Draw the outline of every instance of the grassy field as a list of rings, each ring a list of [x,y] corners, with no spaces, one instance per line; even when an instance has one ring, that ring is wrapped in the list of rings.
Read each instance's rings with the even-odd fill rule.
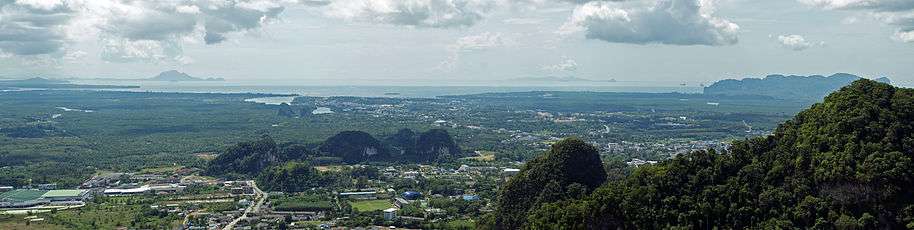
[[[365,201],[350,201],[349,205],[350,204],[353,209],[359,212],[368,212],[378,210],[382,210],[394,207],[392,203],[388,200],[367,200]]]
[[[485,162],[494,161],[496,158],[496,153],[493,151],[479,151],[479,155],[478,156],[462,158],[462,159],[469,160],[481,161]]]

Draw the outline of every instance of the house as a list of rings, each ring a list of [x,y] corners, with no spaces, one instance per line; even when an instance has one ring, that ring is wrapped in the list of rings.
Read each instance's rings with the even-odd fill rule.
[[[405,199],[398,197],[394,199],[394,203],[396,207],[401,208],[406,205],[410,204],[412,202]]]
[[[67,190],[50,190],[43,194],[40,198],[42,199],[46,199],[51,202],[74,201],[84,201],[89,199],[90,195],[89,190],[73,189],[69,189]]]
[[[383,210],[383,216],[385,220],[390,221],[396,218],[398,209],[396,208],[390,208]]]
[[[504,169],[503,170],[503,175],[506,176],[512,176],[517,175],[520,171],[520,169],[510,168],[506,168]]]
[[[147,185],[142,187],[137,188],[117,189],[106,189],[102,192],[106,195],[119,195],[136,194],[140,194],[145,193],[150,191],[150,189]]]
[[[55,183],[50,183],[48,184],[40,184],[33,186],[36,188],[40,190],[52,190],[57,188],[57,184]]]
[[[407,191],[402,194],[402,197],[408,200],[416,200],[422,197],[422,195],[420,192],[412,191]]]
[[[338,194],[339,198],[344,199],[368,200],[378,199],[377,198],[377,192],[373,191],[366,191],[364,192],[343,192]]]
[[[156,193],[164,193],[166,194],[182,192],[187,187],[176,184],[164,184],[162,185],[153,185],[149,186],[149,189]]]

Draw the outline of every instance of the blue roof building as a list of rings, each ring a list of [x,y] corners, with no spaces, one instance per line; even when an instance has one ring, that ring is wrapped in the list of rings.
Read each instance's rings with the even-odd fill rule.
[[[418,192],[412,191],[407,191],[402,194],[403,198],[410,200],[415,200],[421,198],[422,194]]]

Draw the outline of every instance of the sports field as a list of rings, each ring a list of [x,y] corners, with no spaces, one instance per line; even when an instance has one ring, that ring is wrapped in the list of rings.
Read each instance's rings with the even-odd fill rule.
[[[38,199],[47,192],[46,191],[40,190],[17,189],[0,194],[0,200],[5,200],[15,202],[20,202]]]
[[[394,207],[392,203],[388,200],[382,200],[373,200],[355,201],[351,201],[350,204],[353,209],[359,212],[368,212],[378,210],[382,210]]]

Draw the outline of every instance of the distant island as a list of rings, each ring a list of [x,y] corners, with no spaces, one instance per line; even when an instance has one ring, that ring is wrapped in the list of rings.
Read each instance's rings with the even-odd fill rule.
[[[222,78],[213,78],[215,77],[207,78],[201,78],[193,77],[185,73],[174,70],[168,70],[170,71],[160,72],[157,76],[147,79],[143,80],[150,81],[170,81],[174,82],[185,81],[226,81]]]
[[[116,89],[139,88],[139,86],[103,85],[95,85],[73,84],[65,80],[50,79],[39,77],[33,77],[33,78],[14,80],[0,80],[0,88],[24,88],[47,89]]]
[[[805,76],[800,76],[792,75],[788,76],[782,75],[770,75],[764,78],[747,78],[740,80],[732,79],[722,80],[704,88],[704,94],[717,95],[759,95],[782,99],[818,100],[831,93],[853,82],[862,78],[856,75],[844,73],[837,73],[827,77],[819,75]],[[891,80],[885,77],[874,79],[874,81],[890,84]]]
[[[544,77],[526,77],[516,78],[510,79],[510,81],[519,82],[533,82],[537,83],[554,82],[616,82],[616,79],[604,80],[595,80],[589,79],[570,76],[565,77],[548,76]]]

